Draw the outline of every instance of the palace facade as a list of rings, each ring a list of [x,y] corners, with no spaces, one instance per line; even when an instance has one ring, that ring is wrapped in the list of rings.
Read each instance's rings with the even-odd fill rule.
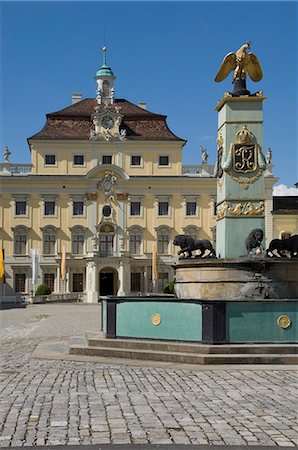
[[[0,241],[5,251],[6,295],[20,293],[30,296],[41,283],[47,283],[54,293],[79,293],[85,302],[97,302],[99,295],[123,295],[155,291],[162,292],[166,284],[173,279],[173,266],[178,249],[173,246],[173,239],[178,234],[190,234],[195,238],[211,240],[215,248],[216,206],[216,180],[213,166],[209,165],[206,153],[201,164],[194,166],[182,166],[182,149],[186,142],[167,127],[166,116],[149,112],[144,103],[136,105],[124,99],[115,99],[114,86],[115,75],[107,64],[104,51],[104,63],[96,73],[97,95],[96,99],[82,99],[79,94],[74,94],[71,105],[59,111],[47,114],[45,128],[28,139],[32,164],[11,164],[7,150],[1,169]],[[272,185],[276,182],[269,165],[265,177],[266,193],[265,206],[267,243],[273,238]],[[39,256],[36,275],[32,275],[32,252],[35,248]],[[157,279],[151,278],[155,246],[157,255]]]

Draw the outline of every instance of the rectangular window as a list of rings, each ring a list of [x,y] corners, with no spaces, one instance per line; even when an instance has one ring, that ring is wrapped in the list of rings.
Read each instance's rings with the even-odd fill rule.
[[[27,240],[27,236],[25,235],[23,235],[19,234],[21,235],[16,235],[15,240],[15,254],[18,255],[26,255]]]
[[[56,155],[54,154],[50,154],[52,155],[45,155],[45,165],[56,165]]]
[[[139,155],[132,155],[131,158],[131,166],[141,166],[141,156]]]
[[[141,212],[141,202],[139,201],[134,201],[130,202],[130,215],[133,216],[140,216]]]
[[[169,212],[169,202],[167,201],[160,201],[158,204],[158,215],[161,216],[167,216]]]
[[[169,276],[168,273],[158,273],[158,292],[163,292],[165,287],[168,283]]]
[[[84,242],[84,236],[82,235],[75,235],[73,236],[72,247],[72,253],[80,255],[83,254]]]
[[[82,201],[73,201],[73,214],[74,216],[83,215],[84,211],[84,202]]]
[[[47,234],[44,236],[43,245],[43,253],[46,255],[54,255],[55,253],[56,236],[53,234]]]
[[[18,293],[25,293],[26,291],[26,274],[22,273],[18,273],[20,274],[15,274],[15,292]]]
[[[131,273],[131,291],[134,292],[141,292],[141,273]]]
[[[27,202],[25,201],[16,201],[15,204],[15,215],[26,215],[27,209]]]
[[[102,158],[102,164],[112,164],[112,155],[103,155]]]
[[[73,165],[76,166],[83,166],[85,161],[84,160],[84,155],[74,155],[73,160]]]
[[[112,256],[113,254],[113,236],[111,235],[101,235],[100,238],[100,256],[104,257],[107,256]]]
[[[169,156],[159,156],[159,166],[169,166]]]
[[[44,215],[48,216],[49,215],[55,215],[55,201],[45,201],[44,204]]]
[[[191,201],[186,203],[186,215],[189,216],[194,216],[196,215],[197,207],[197,203],[193,201]]]
[[[55,277],[54,273],[45,273],[43,279],[44,284],[48,285],[52,292],[54,291],[54,285]]]
[[[142,235],[134,234],[130,236],[130,253],[136,255],[137,255],[141,254],[141,243],[142,239],[141,236]]]
[[[73,292],[83,292],[83,273],[73,273]]]
[[[159,255],[167,255],[169,252],[169,236],[165,234],[160,234],[158,237],[157,247],[157,251]]]

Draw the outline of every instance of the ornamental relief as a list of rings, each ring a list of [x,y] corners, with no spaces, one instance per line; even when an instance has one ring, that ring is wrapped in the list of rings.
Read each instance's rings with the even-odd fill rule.
[[[256,142],[255,136],[248,129],[245,124],[242,129],[236,135],[236,143],[231,143],[227,157],[223,151],[218,155],[217,174],[217,178],[224,171],[236,182],[240,184],[243,189],[247,190],[251,184],[259,179],[266,168],[266,162],[260,146]]]
[[[234,206],[233,206],[231,202],[225,201],[220,205],[218,206],[217,211],[217,220],[222,219],[225,215],[242,217],[241,216],[247,217],[263,215],[265,211],[265,206],[264,201],[261,201],[256,205],[251,202],[240,202]]]

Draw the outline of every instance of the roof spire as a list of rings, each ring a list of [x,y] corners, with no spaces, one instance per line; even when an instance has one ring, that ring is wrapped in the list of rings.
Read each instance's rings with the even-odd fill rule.
[[[107,49],[105,45],[102,49],[103,53],[103,64],[106,65],[106,53]]]

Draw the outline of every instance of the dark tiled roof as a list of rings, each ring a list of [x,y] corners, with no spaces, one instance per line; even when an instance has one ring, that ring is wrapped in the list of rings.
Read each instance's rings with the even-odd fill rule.
[[[28,139],[34,139],[89,140],[90,132],[93,127],[91,117],[97,104],[96,99],[85,99],[56,112],[47,114],[47,121],[43,129]],[[119,112],[124,116],[120,127],[126,130],[126,135],[128,140],[156,140],[165,141],[169,140],[176,141],[184,141],[172,133],[169,129],[166,122],[166,116],[153,113],[143,109],[124,99],[116,99],[114,106],[120,106],[121,108]],[[103,105],[98,105],[100,112],[105,110]],[[115,108],[111,107],[112,111]]]
[[[272,213],[277,215],[278,214],[298,214],[298,196],[277,196],[273,197],[273,209]]]

